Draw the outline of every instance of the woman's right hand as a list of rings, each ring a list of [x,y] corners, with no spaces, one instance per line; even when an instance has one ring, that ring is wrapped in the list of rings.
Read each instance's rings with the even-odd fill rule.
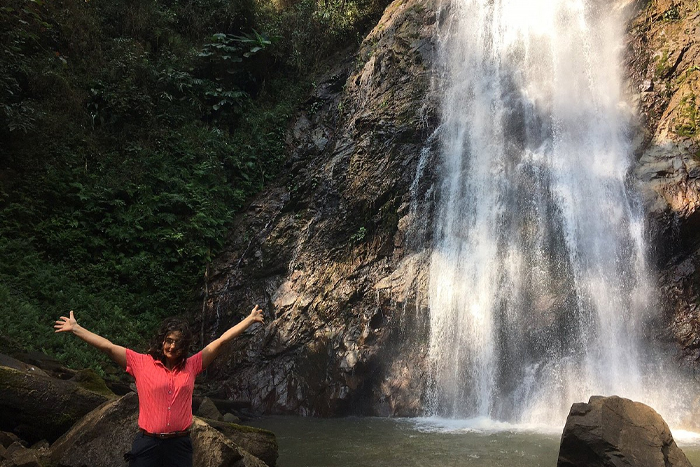
[[[72,332],[78,325],[76,319],[74,318],[74,314],[72,310],[71,310],[68,317],[63,316],[54,323],[56,323],[54,327],[56,332]]]

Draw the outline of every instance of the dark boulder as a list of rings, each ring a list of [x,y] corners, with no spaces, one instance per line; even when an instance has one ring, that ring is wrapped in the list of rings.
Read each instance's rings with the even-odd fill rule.
[[[110,399],[110,393],[99,393],[86,388],[77,381],[66,381],[48,376],[28,367],[23,370],[0,366],[0,430],[11,431],[30,443],[45,439],[53,442],[82,417],[106,401]]]
[[[6,367],[27,373],[32,373],[37,375],[46,376],[50,376],[40,368],[34,365],[26,363],[8,355],[0,354],[0,366]]]
[[[24,363],[38,368],[42,370],[50,376],[61,379],[70,379],[75,375],[76,371],[67,367],[54,358],[42,352],[34,351],[13,352],[12,357]],[[10,365],[5,365],[4,363],[1,365],[13,367]]]
[[[20,441],[19,437],[18,437],[13,433],[8,432],[0,431],[0,446],[6,448],[8,447],[15,442]]]
[[[576,403],[572,405],[562,436],[557,467],[594,467],[598,466],[613,467],[631,466],[638,467],[692,467],[685,455],[674,441],[668,426],[659,414],[647,405],[615,396],[608,397],[592,396],[588,403]]]
[[[254,456],[238,446],[232,441],[202,420],[195,417],[192,427],[192,438],[194,453],[194,467],[269,467],[262,460]]]

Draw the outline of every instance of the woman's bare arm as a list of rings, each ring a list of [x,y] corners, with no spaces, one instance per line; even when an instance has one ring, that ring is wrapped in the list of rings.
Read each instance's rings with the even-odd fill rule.
[[[72,309],[68,317],[62,316],[56,323],[54,327],[56,332],[70,332],[97,349],[105,353],[123,369],[126,369],[126,348],[116,345],[107,339],[92,332],[80,326],[74,317]]]
[[[223,345],[239,336],[249,327],[256,322],[263,324],[264,320],[261,309],[256,304],[249,316],[225,332],[217,339],[208,344],[202,351],[202,360],[203,368],[207,368],[211,363],[220,353],[223,347]]]

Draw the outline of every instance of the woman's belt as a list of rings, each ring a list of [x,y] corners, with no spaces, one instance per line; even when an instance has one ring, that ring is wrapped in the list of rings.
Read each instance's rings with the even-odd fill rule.
[[[145,430],[140,429],[141,433],[146,436],[155,438],[164,439],[174,438],[188,436],[190,435],[190,430],[178,431],[174,432],[162,433],[151,433]]]

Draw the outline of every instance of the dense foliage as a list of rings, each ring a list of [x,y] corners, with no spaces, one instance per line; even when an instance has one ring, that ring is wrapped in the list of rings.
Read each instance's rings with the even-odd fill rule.
[[[75,340],[52,334],[52,321],[72,308],[84,325],[126,345],[138,345],[161,318],[189,309],[207,263],[222,247],[235,212],[277,174],[284,157],[284,133],[293,112],[306,93],[312,75],[333,52],[354,43],[384,7],[375,0],[305,0],[288,3],[248,0],[6,0],[0,8],[0,155],[0,313],[6,317],[2,341],[55,354],[76,366],[94,366],[95,354]]]

